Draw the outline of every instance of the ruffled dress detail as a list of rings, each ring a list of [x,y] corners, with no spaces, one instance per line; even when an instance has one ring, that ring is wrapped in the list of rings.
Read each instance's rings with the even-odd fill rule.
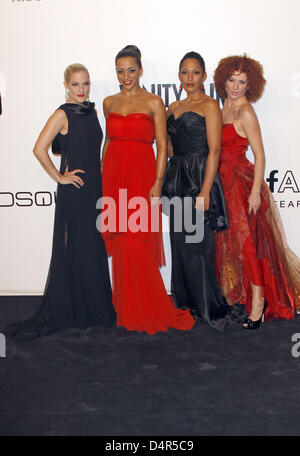
[[[264,295],[268,305],[265,315],[266,321],[277,318],[290,319],[295,318],[296,310],[300,311],[300,260],[290,249],[287,244],[281,219],[272,194],[264,181],[261,188],[261,206],[256,215],[248,215],[248,199],[253,185],[254,175],[254,165],[247,159],[246,154],[249,144],[247,139],[238,135],[233,124],[224,124],[223,129],[222,144],[219,170],[222,181],[229,219],[229,230],[216,234],[216,252],[215,259],[219,282],[224,295],[232,302],[238,301],[246,306],[247,311],[251,312],[252,295],[251,282],[255,285],[264,287]]]

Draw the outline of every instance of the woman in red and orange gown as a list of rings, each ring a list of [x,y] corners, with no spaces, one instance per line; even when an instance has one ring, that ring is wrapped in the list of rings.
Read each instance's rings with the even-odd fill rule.
[[[239,302],[245,305],[249,315],[243,325],[245,329],[257,329],[260,325],[264,313],[266,321],[277,318],[292,319],[300,308],[300,261],[287,245],[281,220],[270,190],[263,179],[265,168],[265,156],[259,123],[251,103],[257,101],[261,97],[266,82],[263,75],[263,69],[260,63],[244,55],[225,58],[221,60],[215,72],[214,79],[217,92],[224,101],[223,112],[223,130],[219,172],[222,180],[229,220],[229,230],[216,234],[216,268],[222,290],[228,301],[232,303]],[[249,144],[254,154],[254,165],[245,157]]]
[[[112,258],[113,292],[113,302],[117,315],[117,325],[127,329],[152,334],[172,328],[187,330],[192,328],[195,322],[189,311],[183,311],[176,308],[167,294],[159,269],[164,263],[164,258],[161,228],[161,217],[159,205],[151,204],[151,200],[160,198],[163,178],[167,159],[167,142],[165,109],[161,98],[142,89],[138,83],[142,74],[141,53],[135,46],[127,46],[119,52],[116,58],[116,71],[119,82],[122,87],[120,92],[105,99],[103,103],[104,114],[106,118],[106,139],[103,150],[102,168],[103,176],[103,210],[101,228],[107,251]],[[156,164],[152,144],[155,139],[157,147],[157,157]],[[110,217],[109,209],[116,209],[116,217]]]

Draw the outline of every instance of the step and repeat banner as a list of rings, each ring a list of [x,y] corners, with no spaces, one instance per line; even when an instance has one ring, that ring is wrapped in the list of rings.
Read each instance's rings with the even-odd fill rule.
[[[213,72],[220,58],[230,55],[246,53],[263,64],[267,81],[264,97],[254,106],[261,124],[267,160],[266,178],[280,211],[290,247],[300,256],[300,158],[299,147],[300,115],[300,59],[299,52],[300,30],[299,26],[300,0],[254,0],[247,2],[236,0],[191,0],[184,2],[177,0],[132,0],[128,2],[117,0],[0,0],[0,91],[1,95],[0,136],[0,294],[42,294],[50,260],[56,185],[41,167],[32,152],[35,141],[46,120],[64,100],[63,73],[68,64],[81,62],[89,69],[92,81],[91,100],[95,101],[101,125],[105,131],[105,123],[102,111],[102,98],[119,91],[114,69],[114,59],[117,52],[127,44],[136,44],[142,51],[144,74],[141,82],[146,89],[161,96],[167,106],[179,96],[178,65],[184,53],[193,50],[199,52],[206,60],[208,76],[205,86],[206,93],[214,97]],[[167,232],[164,236],[167,264],[162,273],[166,288],[170,288],[170,248]],[[54,157],[54,163],[59,167],[59,158]]]

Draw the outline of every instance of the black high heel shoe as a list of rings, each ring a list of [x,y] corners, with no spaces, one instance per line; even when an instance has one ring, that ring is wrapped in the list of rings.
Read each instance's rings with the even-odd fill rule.
[[[264,318],[264,314],[266,309],[268,305],[266,301],[264,301],[264,305],[263,309],[262,314],[259,320],[254,321],[249,318],[245,319],[242,325],[247,324],[247,326],[243,326],[244,330],[245,329],[255,330],[259,328]]]

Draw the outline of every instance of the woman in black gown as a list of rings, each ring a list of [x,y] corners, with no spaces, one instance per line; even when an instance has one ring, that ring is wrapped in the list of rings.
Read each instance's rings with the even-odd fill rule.
[[[242,321],[245,316],[242,306],[229,307],[221,293],[216,278],[214,263],[214,230],[219,231],[229,228],[226,209],[220,178],[217,172],[220,148],[222,127],[222,118],[217,102],[203,93],[202,87],[206,77],[204,60],[198,53],[192,52],[186,54],[180,62],[179,77],[182,87],[187,93],[187,98],[181,101],[177,101],[170,105],[168,112],[167,126],[170,139],[168,148],[171,158],[168,163],[163,188],[163,195],[169,198],[178,197],[182,200],[187,197],[191,198],[192,217],[195,225],[197,211],[201,211],[204,216],[203,238],[200,242],[192,243],[187,240],[187,236],[191,236],[183,223],[183,230],[176,228],[178,213],[170,207],[170,236],[172,256],[172,270],[171,287],[172,295],[178,307],[183,309],[188,308],[197,319],[204,321],[221,332],[228,323]],[[184,209],[185,223],[188,215]]]
[[[96,220],[99,213],[96,209],[96,203],[101,194],[100,150],[103,135],[93,103],[89,103],[90,81],[88,70],[82,64],[72,64],[65,70],[66,103],[60,106],[48,120],[35,145],[34,153],[48,174],[58,183],[51,262],[43,302],[37,313],[28,320],[10,325],[6,330],[6,334],[20,340],[44,336],[60,329],[75,327],[82,329],[92,326],[112,326],[115,322],[115,312],[113,307],[107,257],[103,240],[96,228]],[[61,154],[60,173],[55,167],[48,154],[48,149],[52,142],[52,152]]]

